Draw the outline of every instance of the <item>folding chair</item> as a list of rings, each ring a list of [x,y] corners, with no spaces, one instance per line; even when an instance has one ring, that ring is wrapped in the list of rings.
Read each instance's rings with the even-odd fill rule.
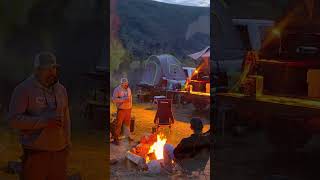
[[[175,160],[175,164],[180,171],[181,171],[185,174],[190,175],[193,173],[191,172],[196,172],[200,173],[197,175],[204,175],[205,168],[209,160],[210,156],[210,150],[203,149],[199,151],[196,156],[182,160],[181,161]]]
[[[154,123],[156,124],[156,128],[157,132],[159,128],[161,126],[169,126],[170,132],[171,130],[171,124],[175,123],[174,122],[174,119],[172,111],[172,99],[158,99],[157,103],[158,109],[157,107],[157,112],[154,119]]]
[[[179,160],[178,159],[174,159],[176,168],[182,172],[187,175],[191,175],[194,172],[198,172],[198,175],[202,175],[206,176],[204,172],[205,170],[205,168],[210,158],[210,148],[205,147],[208,146],[208,139],[207,141],[208,135],[203,135],[205,136],[201,136],[194,145],[194,155],[191,157]]]

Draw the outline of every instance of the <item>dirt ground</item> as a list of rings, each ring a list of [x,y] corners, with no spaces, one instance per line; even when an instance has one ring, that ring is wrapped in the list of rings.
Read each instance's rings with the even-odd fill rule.
[[[294,152],[276,152],[268,142],[262,132],[248,132],[241,136],[234,136],[230,134],[226,134],[224,137],[218,136],[214,151],[215,152],[213,174],[215,180],[256,180],[260,179],[263,180],[268,178],[266,177],[275,176],[286,177],[290,180],[309,180],[320,179],[319,167],[320,157],[320,137],[314,137],[312,141],[303,148]]]
[[[74,174],[79,173],[84,180],[104,180],[109,178],[109,171],[111,179],[178,179],[182,179],[179,176],[162,174],[156,176],[145,173],[138,172],[135,166],[124,159],[124,154],[128,149],[129,146],[125,141],[121,147],[109,146],[106,142],[107,136],[105,132],[92,130],[86,130],[77,126],[72,132],[72,140],[73,144],[69,161],[69,166],[68,170],[69,174]],[[21,148],[18,142],[18,137],[16,132],[8,128],[2,117],[0,120],[0,180],[17,180],[19,176],[6,173],[6,169],[8,161],[19,161],[19,157],[21,156]],[[192,106],[183,106],[185,107],[174,108],[174,114],[176,121],[170,134],[168,129],[164,128],[163,130],[168,139],[168,143],[173,144],[175,147],[182,138],[190,136],[191,132],[189,125],[189,119],[193,116],[201,116],[205,124],[204,131],[209,130],[209,112],[194,112]],[[136,123],[134,135],[137,141],[145,133],[151,132],[151,128],[153,125],[153,120],[155,113],[155,109],[152,109],[151,104],[140,104],[134,106],[132,115],[136,117]],[[210,179],[210,160],[205,168],[206,179]],[[121,161],[109,168],[109,159],[116,158]],[[75,122],[80,121],[74,116],[72,120],[75,125]]]
[[[109,175],[108,176],[109,163],[107,149],[106,136],[104,132],[78,130],[74,130],[72,133],[72,141],[73,143],[69,160],[68,174],[75,174],[80,173],[80,176],[85,180],[104,180],[108,179]],[[7,165],[8,161],[19,161],[19,157],[21,156],[21,149],[18,140],[17,133],[9,129],[3,124],[0,127],[0,158],[0,180],[17,180],[19,179],[17,175],[12,175],[5,172]]]
[[[167,174],[153,175],[143,172],[139,172],[134,164],[125,159],[125,152],[129,150],[130,146],[127,141],[123,140],[120,146],[110,145],[110,158],[119,160],[119,162],[114,165],[111,165],[111,170],[110,179],[185,179],[185,178]],[[181,139],[189,136],[193,133],[190,128],[189,121],[192,116],[196,116],[201,117],[204,121],[204,132],[210,129],[209,111],[205,112],[198,112],[194,111],[192,105],[187,105],[178,107],[174,106],[173,109],[175,120],[176,120],[174,124],[171,129],[171,133],[169,133],[169,128],[165,128],[159,129],[166,134],[168,141],[166,142],[175,146],[181,141]],[[151,133],[152,129],[152,126],[154,126],[153,120],[156,112],[156,107],[149,103],[139,104],[135,103],[132,112],[132,116],[136,117],[134,137],[135,141],[139,141],[140,137],[146,133]],[[210,159],[207,164],[205,172],[205,176],[198,177],[198,179],[210,179]],[[111,112],[115,112],[115,107],[111,105]]]

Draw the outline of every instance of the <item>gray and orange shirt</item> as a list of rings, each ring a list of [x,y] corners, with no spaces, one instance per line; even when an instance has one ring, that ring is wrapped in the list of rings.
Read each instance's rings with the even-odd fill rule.
[[[129,87],[126,89],[122,88],[120,84],[119,86],[114,89],[113,94],[112,100],[114,104],[115,103],[118,110],[121,109],[132,109],[132,96],[131,89]]]
[[[66,89],[60,83],[56,83],[51,89],[46,88],[39,83],[34,76],[31,76],[16,87],[12,95],[10,104],[8,117],[10,126],[20,131],[20,138],[22,146],[28,149],[48,151],[58,151],[63,149],[67,146],[71,144],[70,137],[70,118],[68,104],[68,98]],[[58,128],[46,128],[48,120],[61,115],[62,123],[62,127]]]

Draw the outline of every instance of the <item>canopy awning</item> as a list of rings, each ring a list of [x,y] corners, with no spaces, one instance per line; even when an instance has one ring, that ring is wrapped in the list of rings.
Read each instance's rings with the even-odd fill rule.
[[[197,60],[201,58],[201,59],[204,58],[210,58],[210,46],[207,46],[207,47],[199,52],[189,55],[187,55],[193,59]]]

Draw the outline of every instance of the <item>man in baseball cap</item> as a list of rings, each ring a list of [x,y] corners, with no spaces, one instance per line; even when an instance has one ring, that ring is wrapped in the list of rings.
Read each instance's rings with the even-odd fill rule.
[[[41,52],[35,56],[34,63],[34,74],[43,85],[48,87],[53,85],[53,84],[57,82],[58,78],[57,68],[61,66],[60,65],[56,63],[56,59],[55,55],[50,52]]]
[[[131,90],[129,87],[128,79],[126,78],[121,78],[120,83],[118,87],[114,89],[112,100],[115,104],[117,108],[117,119],[116,126],[114,134],[114,139],[113,143],[116,145],[119,145],[119,138],[121,131],[123,125],[124,125],[124,129],[125,135],[127,135],[129,140],[131,141],[134,139],[131,137],[130,128],[131,113],[132,105],[132,97]]]
[[[51,179],[67,180],[67,160],[68,150],[71,144],[70,135],[70,121],[67,92],[63,85],[58,82],[57,66],[59,66],[56,62],[56,57],[51,52],[43,52],[36,55],[34,59],[34,72],[30,77],[21,83],[15,88],[11,98],[9,109],[9,123],[11,127],[20,131],[20,138],[23,151],[22,161],[23,165],[22,177],[24,180]]]

